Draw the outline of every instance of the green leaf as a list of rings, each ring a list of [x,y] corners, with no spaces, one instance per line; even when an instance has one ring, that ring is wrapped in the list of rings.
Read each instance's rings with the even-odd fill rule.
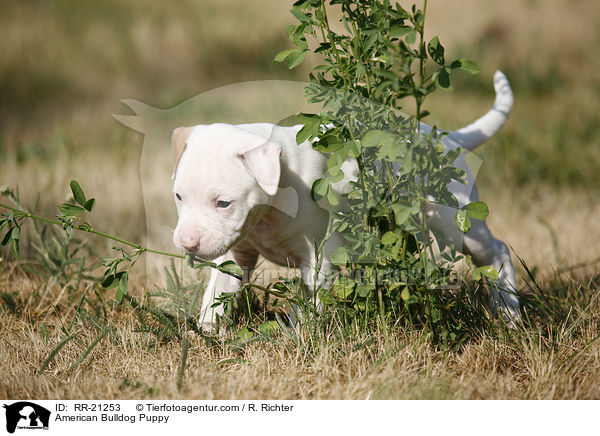
[[[412,31],[414,30],[410,27],[405,25],[395,25],[390,28],[389,34],[390,38],[400,38]]]
[[[84,193],[81,187],[78,183],[77,181],[73,180],[70,183],[70,187],[73,194],[75,200],[79,205],[83,206],[86,202],[86,198]]]
[[[355,158],[359,157],[361,152],[359,144],[355,141],[350,141],[345,144],[345,146],[348,151],[348,153],[351,157]]]
[[[353,33],[348,24],[345,15],[344,17],[343,15],[341,20],[344,27],[348,33]]]
[[[462,209],[467,212],[468,217],[475,219],[481,220],[485,220],[489,214],[489,210],[487,204],[482,201],[476,201],[465,205]]]
[[[329,174],[328,180],[330,184],[336,183],[344,179],[344,173],[340,168],[336,174],[330,175]]]
[[[343,282],[337,282],[334,287],[334,293],[337,298],[341,299],[345,299],[353,293],[354,289],[354,283],[348,280],[343,280]]]
[[[312,5],[310,0],[297,0],[297,1],[293,3],[293,7],[301,8],[305,8]]]
[[[397,225],[403,225],[410,217],[412,215],[418,212],[418,207],[411,204],[407,202],[402,201],[398,201],[391,205],[391,207],[394,212],[394,218]]]
[[[292,39],[292,42],[300,49],[304,51],[308,51],[308,44],[304,35],[303,34],[299,35],[298,35]]]
[[[363,265],[372,265],[376,263],[376,261],[375,257],[368,255],[361,255],[356,259],[356,263]]]
[[[242,268],[233,261],[229,260],[222,263],[216,267],[219,271],[230,274],[241,276],[243,275],[243,271]]]
[[[451,68],[456,69],[458,68],[471,74],[477,74],[481,71],[480,70],[479,66],[473,62],[467,59],[463,58],[456,60],[451,64]]]
[[[444,52],[444,47],[441,45],[437,36],[434,36],[430,41],[427,48],[430,56],[432,60],[443,67],[445,63]]]
[[[380,146],[388,142],[394,142],[398,136],[388,131],[380,130],[370,130],[362,137],[362,146],[367,148]]]
[[[333,305],[337,304],[337,302],[336,298],[332,295],[331,290],[330,288],[321,288],[318,292],[318,296],[321,303],[325,305]]]
[[[120,281],[120,278],[126,273],[124,272],[118,272],[120,273],[106,275],[101,283],[101,286],[106,289],[111,289],[117,287]]]
[[[20,239],[20,228],[18,227],[16,227],[12,229],[11,239],[15,241],[19,241]]]
[[[356,289],[357,292],[360,297],[364,298],[368,296],[374,289],[375,291],[375,285],[373,284],[357,284]]]
[[[5,235],[0,245],[6,246],[10,241],[10,248],[13,255],[16,260],[20,258],[19,254],[19,250],[20,230],[18,227],[14,227],[10,229]]]
[[[455,218],[455,222],[457,227],[461,232],[466,233],[470,230],[471,226],[471,223],[466,210],[460,209],[459,211],[458,209]]]
[[[83,206],[90,213],[95,205],[95,198],[94,198],[87,200]]]
[[[330,257],[330,261],[335,265],[345,265],[349,260],[349,256],[347,251],[345,247],[338,247],[331,253]]]
[[[319,53],[330,49],[331,48],[331,44],[328,42],[324,43],[320,43],[319,47],[316,49],[315,49],[314,53]]]
[[[394,140],[387,141],[383,143],[377,154],[380,159],[391,161],[396,161],[401,159],[408,150],[408,144],[405,142],[401,142],[399,138],[393,138]]]
[[[484,276],[493,279],[498,279],[499,275],[498,273],[493,267],[489,266],[481,266],[483,267],[478,267],[477,270],[478,271]]]
[[[321,119],[318,115],[301,113],[296,116],[300,123],[304,124],[301,130],[297,133],[296,138],[297,144],[301,144],[310,138],[314,137],[319,135],[320,131]]]
[[[297,35],[298,28],[302,25],[295,26],[297,25],[291,24],[286,27],[286,33],[288,37],[288,39],[293,40]]]
[[[0,241],[0,245],[5,246],[6,246],[11,239],[11,237],[13,229],[9,229],[4,236],[1,242]]]
[[[310,17],[308,16],[299,9],[295,7],[293,7],[290,12],[301,22],[310,22]]]
[[[411,45],[415,43],[416,41],[417,34],[416,33],[412,28],[407,34],[405,39],[408,44]]]
[[[381,236],[380,240],[382,244],[387,245],[391,245],[397,241],[399,237],[397,234],[391,231],[387,231]]]
[[[1,242],[0,241],[0,245],[5,246],[9,243],[8,242],[12,240],[12,232],[17,228],[15,227],[16,228],[9,229],[4,236]]]
[[[20,259],[18,238],[17,240],[13,238],[11,242],[11,251],[15,259]]]
[[[327,199],[329,203],[333,206],[337,206],[339,204],[339,200],[336,193],[335,192],[330,186],[327,193]]]
[[[323,153],[331,153],[337,151],[345,145],[344,141],[343,141],[336,137],[332,135],[327,135],[312,143],[314,149]],[[317,130],[316,134],[318,134],[318,129],[320,125],[320,119],[319,121],[319,125],[317,125]]]
[[[470,255],[466,255],[464,256],[465,262],[466,264],[469,269],[473,267],[473,263],[472,262],[471,257]]]
[[[364,44],[363,49],[364,51],[368,51],[378,39],[378,34],[376,30],[371,32]],[[367,34],[367,31],[363,33]]]
[[[119,280],[118,289],[116,293],[115,298],[116,299],[118,303],[122,303],[123,299],[125,295],[128,295],[128,275],[125,271],[121,276]]]
[[[322,179],[317,179],[313,184],[311,193],[314,200],[318,200],[326,195],[329,187],[329,181],[325,178],[320,178]]]
[[[282,62],[292,53],[298,51],[297,49],[287,49],[282,51],[281,51],[275,56],[274,61],[278,62]]]
[[[451,86],[449,73],[448,72],[446,68],[442,68],[438,71],[437,80],[438,84],[443,88],[446,89],[450,89]]]
[[[401,293],[401,297],[404,301],[408,301],[410,297],[409,287],[404,287],[404,288]]]
[[[244,327],[239,330],[238,331],[236,335],[238,339],[243,340],[243,341],[251,339],[254,335],[255,334],[246,327]]]
[[[288,69],[292,69],[294,68],[303,62],[308,52],[308,50],[304,50],[300,51],[296,50],[295,51],[287,56],[288,61],[288,65],[287,67]]]
[[[59,209],[64,215],[71,216],[76,216],[80,215],[83,211],[84,210],[81,206],[74,205],[67,203],[62,203]]]
[[[272,320],[270,321],[266,321],[259,325],[258,330],[258,331],[264,335],[272,335],[276,333],[280,328],[279,323],[278,325],[277,321]]]
[[[342,148],[337,151],[333,153],[328,160],[328,172],[332,175],[336,175],[347,158],[348,152],[345,148]]]

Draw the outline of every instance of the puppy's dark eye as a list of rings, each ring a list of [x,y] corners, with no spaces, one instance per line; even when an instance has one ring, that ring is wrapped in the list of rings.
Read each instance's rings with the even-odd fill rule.
[[[227,208],[232,203],[228,201],[219,200],[217,203],[217,208]]]
[[[177,200],[181,201],[182,199],[181,195],[177,193],[175,195]]]

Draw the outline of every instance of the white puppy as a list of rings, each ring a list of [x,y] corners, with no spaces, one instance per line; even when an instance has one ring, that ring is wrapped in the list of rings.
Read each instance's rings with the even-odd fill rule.
[[[177,247],[205,259],[215,259],[219,263],[232,259],[245,270],[247,280],[260,255],[277,264],[299,266],[304,280],[309,286],[314,283],[315,259],[314,246],[325,237],[329,213],[311,199],[312,183],[327,172],[327,156],[313,149],[309,143],[297,145],[295,136],[302,126],[282,127],[270,124],[249,124],[239,125],[213,124],[178,128],[173,132],[172,146],[175,159],[174,186],[173,190],[179,217],[173,239]],[[454,223],[455,209],[434,205],[428,206],[429,224],[443,231],[448,241],[472,256],[477,265],[489,265],[499,271],[499,279],[492,284],[491,305],[493,310],[500,309],[507,318],[519,319],[519,303],[515,293],[515,275],[508,248],[504,243],[494,238],[484,221],[473,220],[469,233],[461,234]],[[500,71],[494,77],[496,93],[495,105],[486,115],[468,126],[444,136],[443,142],[447,150],[463,147],[472,150],[487,140],[504,124],[512,105],[513,98],[507,79]],[[200,322],[206,328],[213,327],[217,315],[222,314],[222,306],[211,307],[221,292],[238,290],[241,282],[213,269],[203,300]],[[451,183],[449,187],[461,206],[478,199],[473,178],[462,156],[454,164],[466,172],[469,184]],[[324,245],[324,259],[320,272],[327,274],[335,269],[327,258],[331,252],[345,242],[335,233]],[[342,167],[347,178],[335,187],[340,191],[348,191],[348,181],[356,177],[356,168],[350,160]]]

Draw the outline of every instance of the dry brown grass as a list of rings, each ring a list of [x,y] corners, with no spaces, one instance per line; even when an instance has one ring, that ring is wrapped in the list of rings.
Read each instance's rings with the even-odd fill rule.
[[[600,344],[598,340],[598,302],[589,307],[574,302],[569,322],[522,332],[515,331],[494,338],[484,335],[455,350],[434,349],[420,332],[397,331],[350,334],[345,337],[311,335],[301,331],[301,346],[295,345],[283,335],[274,336],[277,343],[259,342],[241,347],[238,342],[218,338],[210,348],[200,336],[189,334],[189,356],[182,389],[178,391],[176,382],[181,350],[179,341],[167,341],[151,347],[148,335],[135,332],[137,325],[130,308],[114,308],[109,315],[114,329],[112,334],[100,343],[80,366],[68,371],[97,333],[83,325],[74,327],[81,339],[67,343],[42,375],[36,375],[43,362],[64,335],[59,333],[60,325],[68,321],[70,309],[59,297],[60,289],[53,289],[42,299],[45,304],[38,308],[39,298],[32,298],[36,282],[16,270],[10,272],[4,267],[2,289],[19,290],[19,299],[24,305],[17,314],[3,313],[0,334],[0,398],[72,399],[83,398],[106,399],[158,398],[203,399],[481,399],[600,399]],[[581,291],[590,294],[598,291],[598,280]],[[49,327],[50,333],[45,338],[39,330],[42,322]],[[570,282],[570,292],[576,293],[579,280]]]

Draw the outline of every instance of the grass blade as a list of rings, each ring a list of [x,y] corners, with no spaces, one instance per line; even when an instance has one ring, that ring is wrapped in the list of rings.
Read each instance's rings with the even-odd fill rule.
[[[182,340],[182,349],[180,363],[178,370],[177,379],[177,390],[180,391],[182,386],[183,377],[185,370],[187,360],[189,345],[189,340],[186,332],[184,332]],[[186,324],[187,327],[187,321]]]
[[[54,348],[50,354],[43,363],[37,373],[38,376],[42,374],[48,366],[50,363],[58,353],[66,344],[77,336],[77,334],[73,334],[71,335],[70,335],[64,339]]]
[[[106,326],[101,332],[91,343],[82,355],[71,365],[67,371],[69,373],[78,367],[105,336],[106,338],[107,334],[113,329],[109,326]]]

